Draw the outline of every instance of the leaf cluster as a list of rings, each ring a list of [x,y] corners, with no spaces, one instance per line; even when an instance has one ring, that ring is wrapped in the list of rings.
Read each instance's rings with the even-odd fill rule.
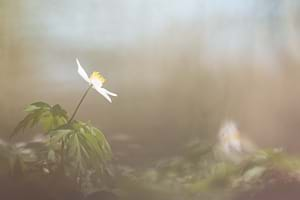
[[[112,155],[110,146],[106,139],[104,135],[100,130],[93,126],[89,123],[85,123],[80,121],[74,121],[69,124],[49,132],[50,138],[50,144],[52,149],[49,153],[48,157],[54,159],[59,159],[56,157],[61,149],[61,143],[64,142],[64,150],[67,156],[67,162],[71,168],[76,169],[74,172],[78,173],[81,172],[85,172],[88,170],[95,170],[100,173],[104,173],[106,166],[106,162],[110,160]]]
[[[52,106],[44,102],[37,102],[29,105],[25,109],[26,115],[23,120],[19,122],[19,123],[11,135],[12,137],[28,128],[32,128],[38,125],[41,125],[48,139],[45,143],[47,147],[47,153],[43,150],[42,156],[44,156],[38,160],[45,162],[50,172],[59,169],[59,165],[66,169],[66,175],[70,175],[76,177],[80,176],[84,173],[92,172],[102,174],[107,171],[107,162],[111,159],[112,155],[110,146],[102,132],[90,123],[86,123],[74,120],[69,122],[68,113],[58,104]]]
[[[67,123],[68,119],[67,113],[61,106],[57,104],[53,106],[51,106],[48,104],[44,102],[38,102],[30,104],[24,110],[27,114],[23,120],[18,123],[18,124],[11,135],[11,137],[15,136],[17,134],[22,131],[23,133],[26,128],[31,128],[37,125],[37,124],[41,124],[44,130],[44,131],[48,132],[53,129],[57,128]]]

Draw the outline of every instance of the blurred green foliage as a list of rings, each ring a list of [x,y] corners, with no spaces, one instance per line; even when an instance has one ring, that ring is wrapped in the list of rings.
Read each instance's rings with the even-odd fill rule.
[[[50,138],[50,150],[48,155],[48,159],[54,161],[58,160],[57,157],[60,153],[61,143],[63,140],[66,155],[67,155],[66,159],[67,167],[69,167],[69,173],[86,173],[89,171],[94,171],[100,175],[107,172],[108,169],[106,165],[107,161],[111,160],[112,155],[111,148],[104,135],[100,130],[93,126],[89,123],[85,123],[80,121],[72,121],[72,122],[49,132]]]
[[[25,128],[29,127],[31,128],[35,126],[40,123],[45,131],[47,132],[60,126],[67,123],[68,119],[67,112],[63,109],[62,109],[60,105],[56,104],[57,105],[51,106],[44,102],[37,102],[31,104],[24,109],[25,112],[28,113],[25,117],[17,126],[14,130],[11,136],[11,137],[15,135],[19,132],[22,131],[24,132]]]
[[[21,148],[12,148],[12,145],[6,145],[3,152],[6,157],[10,159],[14,158],[12,169],[18,167],[21,174],[22,174],[27,170],[33,170],[36,168],[47,174],[61,174],[72,178],[80,187],[84,185],[85,177],[93,175],[101,179],[101,177],[111,173],[107,164],[110,159],[111,161],[112,154],[110,146],[102,132],[91,124],[75,120],[69,121],[67,113],[61,106],[57,104],[53,106],[43,102],[38,102],[31,104],[25,108],[26,116],[16,127],[11,136],[12,137],[29,127],[31,128],[40,124],[45,131],[43,140],[39,142],[32,142],[24,143]],[[23,154],[24,150],[26,152],[30,151],[30,155],[34,158],[28,163]],[[24,168],[25,163],[29,164]]]
[[[51,106],[43,102],[37,102],[26,107],[27,116],[19,123],[12,135],[13,136],[27,128],[41,125],[46,133],[38,140],[34,140],[23,143],[10,144],[2,141],[0,143],[0,168],[1,176],[8,174],[13,177],[30,179],[40,181],[49,181],[51,177],[55,180],[60,180],[63,171],[63,181],[72,188],[85,194],[104,195],[112,194],[111,197],[119,197],[125,200],[143,199],[148,200],[180,200],[185,199],[196,200],[201,199],[212,200],[245,199],[243,195],[256,194],[275,182],[279,184],[289,182],[300,185],[300,159],[296,156],[289,155],[280,149],[261,149],[247,156],[238,164],[219,157],[217,152],[218,144],[197,140],[187,144],[181,155],[156,161],[151,167],[138,169],[117,163],[111,163],[112,153],[110,146],[103,133],[89,122],[87,123],[77,120],[68,121],[69,119],[66,111],[58,105]]]
[[[199,199],[214,200],[219,200],[234,199],[240,194],[246,193],[252,195],[274,182],[274,180],[279,182],[289,180],[295,180],[294,184],[298,184],[300,179],[298,172],[300,168],[300,160],[298,157],[289,155],[278,149],[272,149],[260,150],[255,153],[238,164],[217,159],[212,148],[203,155],[203,148],[200,148],[198,160],[194,156],[190,157],[186,154],[161,161],[153,167],[148,169],[132,170],[121,168],[121,171],[124,172],[120,182],[123,183],[120,187],[127,193],[131,191],[131,198],[125,199],[139,199],[134,197],[139,197],[140,193],[148,194],[144,199],[150,200],[155,199],[186,199],[195,200]],[[125,185],[124,179],[128,180]],[[193,146],[192,152],[195,153]],[[158,198],[154,194],[159,196]]]

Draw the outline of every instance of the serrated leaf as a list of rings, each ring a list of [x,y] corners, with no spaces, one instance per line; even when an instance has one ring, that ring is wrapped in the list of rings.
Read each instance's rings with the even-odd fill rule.
[[[37,125],[41,117],[42,112],[40,111],[36,111],[38,112],[32,113],[32,118],[31,122],[30,127],[31,128],[35,126],[36,126],[36,123]]]
[[[59,116],[63,117],[67,119],[68,118],[67,116],[67,112],[63,109],[62,108],[59,104],[54,105],[51,109],[51,113],[52,112],[54,116]]]
[[[29,106],[25,107],[24,111],[30,113],[28,112],[32,112],[41,108],[37,106],[30,104],[32,105],[27,105]]]
[[[23,130],[28,127],[32,128],[33,127],[39,124],[41,124],[43,128],[46,132],[49,132],[50,130],[58,128],[67,123],[68,120],[67,113],[64,109],[62,109],[60,105],[57,104],[52,107],[48,104],[43,102],[37,102],[32,104],[31,104],[25,108],[25,111],[29,113],[17,126],[14,130],[10,137],[12,137],[20,131]]]
[[[41,108],[48,108],[52,107],[48,104],[44,102],[34,102],[36,103],[32,103],[31,105]]]
[[[85,170],[92,169],[97,171],[102,174],[104,169],[105,169],[106,163],[111,157],[111,150],[109,145],[106,139],[102,133],[97,129],[91,125],[78,121],[73,121],[71,127],[72,131],[69,137],[65,139],[65,144],[67,147],[67,155],[65,155],[74,161],[74,165],[80,168],[80,170]]]
[[[57,130],[49,132],[49,134],[51,138],[51,143],[55,145],[55,144],[59,143],[66,137],[73,132],[71,131],[73,130],[67,129],[61,129]]]
[[[44,130],[47,131],[48,131],[54,128],[53,125],[54,127],[54,122],[53,124],[54,119],[53,119],[54,117],[49,113],[46,114],[48,115],[43,115],[45,116],[41,117],[40,121]]]
[[[21,121],[20,121],[16,127],[13,132],[10,136],[11,137],[12,137],[22,130],[24,133],[24,130],[30,123],[34,118],[34,114],[29,114]]]

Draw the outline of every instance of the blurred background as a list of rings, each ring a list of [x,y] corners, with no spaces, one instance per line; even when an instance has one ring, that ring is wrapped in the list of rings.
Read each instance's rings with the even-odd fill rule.
[[[116,158],[124,162],[142,164],[164,157],[180,153],[186,143],[196,138],[206,141],[215,142],[220,124],[227,119],[234,119],[238,124],[242,133],[262,147],[282,147],[291,153],[299,153],[300,108],[299,104],[300,96],[300,22],[300,2],[291,0],[252,0],[248,1],[234,0],[189,0],[183,1],[151,0],[147,1],[133,0],[89,0],[85,1],[73,0],[60,0],[40,1],[36,0],[18,1],[1,0],[0,5],[0,111],[1,138],[6,138],[24,115],[22,111],[25,105],[41,100],[54,104],[59,103],[71,113],[87,85],[77,73],[76,56],[87,71],[99,70],[108,80],[104,87],[120,95],[110,104],[94,91],[90,93],[77,115],[77,119],[89,120],[103,131],[112,145]]]

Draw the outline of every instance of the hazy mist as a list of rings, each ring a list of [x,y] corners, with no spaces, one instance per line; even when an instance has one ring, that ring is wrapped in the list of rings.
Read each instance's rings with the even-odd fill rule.
[[[300,152],[298,131],[300,127],[300,79],[299,56],[300,40],[299,21],[300,2],[290,0],[253,0],[249,1],[193,0],[180,1],[154,0],[147,1],[133,0],[90,0],[86,1],[72,0],[62,0],[40,1],[36,0],[18,1],[2,0],[0,4],[0,90],[0,119],[1,133],[5,139],[23,115],[22,108],[31,102],[42,100],[53,104],[59,103],[71,113],[87,85],[77,73],[75,60],[77,56],[87,71],[99,70],[107,79],[106,87],[120,95],[110,104],[95,92],[91,93],[82,106],[77,119],[90,120],[106,134],[113,147],[114,152],[118,158],[129,161],[152,160],[156,158],[178,153],[186,142],[196,137],[214,141],[221,122],[227,119],[237,120],[242,133],[260,145],[282,147],[292,152]]]

